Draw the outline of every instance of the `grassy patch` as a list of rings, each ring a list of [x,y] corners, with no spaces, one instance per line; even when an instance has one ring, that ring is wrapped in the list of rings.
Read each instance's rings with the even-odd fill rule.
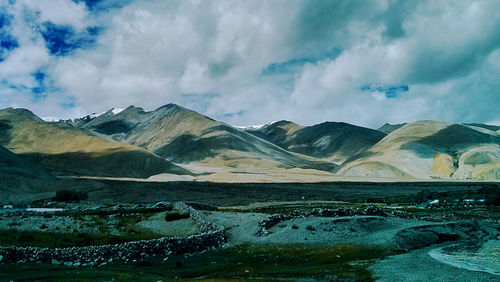
[[[125,227],[132,226],[138,223],[144,219],[148,217],[143,214],[139,214],[141,215],[135,215],[121,216],[118,221],[117,225],[120,227]]]
[[[328,279],[339,278],[346,279],[350,278],[364,280],[372,280],[372,274],[366,269],[374,259],[382,258],[392,252],[386,249],[343,244],[329,247],[270,246],[249,246],[245,245],[219,250],[207,255],[198,255],[192,258],[185,259],[177,258],[167,261],[170,265],[172,273],[181,278],[194,278],[198,277],[209,278],[235,278],[239,279],[258,278],[271,279],[284,277],[297,279],[302,278]],[[175,262],[180,262],[184,267],[174,267]]]
[[[104,209],[90,210],[74,211],[70,210],[66,211],[56,212],[52,215],[57,216],[71,216],[75,218],[79,218],[85,216],[100,216],[102,217],[112,215],[143,214],[153,214],[165,211],[170,211],[173,209],[173,205],[169,205],[159,208],[142,208],[132,209],[128,208],[112,209]]]
[[[21,265],[0,265],[0,280],[10,279],[17,280],[34,280],[38,279],[65,280],[81,279],[86,280],[109,280],[113,279],[124,280],[169,280],[174,278],[187,279],[219,279],[228,280],[255,279],[272,280],[281,278],[325,280],[348,279],[368,281],[373,280],[372,274],[367,268],[376,260],[391,254],[393,250],[344,244],[330,247],[306,247],[290,246],[286,247],[270,246],[254,246],[242,245],[195,255],[187,257],[181,255],[170,257],[165,263],[158,259],[132,265],[109,265],[98,269],[84,268],[70,268],[63,266],[29,264]]]
[[[438,216],[443,215],[451,215],[456,218],[465,220],[476,219],[491,219],[500,220],[500,206],[483,206],[481,207],[475,207],[471,208],[459,207],[446,208],[434,209],[428,209],[406,208],[400,209],[416,216],[429,216],[434,215]]]
[[[222,212],[234,212],[253,213],[276,214],[288,214],[297,210],[304,211],[310,211],[316,208],[332,209],[345,208],[366,208],[366,206],[360,204],[352,203],[310,203],[304,202],[306,203],[282,204],[265,206],[252,208],[248,209],[234,208],[219,208],[218,210]]]
[[[29,246],[38,247],[57,248],[77,246],[116,244],[130,241],[154,239],[164,237],[161,235],[149,232],[133,231],[119,236],[108,234],[86,233],[59,233],[39,231],[0,230],[0,246],[18,246],[25,247]]]

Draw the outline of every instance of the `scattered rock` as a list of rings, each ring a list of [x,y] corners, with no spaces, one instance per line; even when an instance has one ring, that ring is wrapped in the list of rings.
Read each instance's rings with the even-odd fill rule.
[[[198,211],[182,203],[175,203],[174,208],[180,212],[189,213],[191,218],[195,221],[202,233],[186,237],[166,237],[158,239],[128,242],[120,244],[110,245],[76,247],[51,249],[31,247],[6,247],[0,248],[0,262],[5,262],[5,258],[9,258],[7,262],[24,262],[28,260],[40,262],[50,262],[53,264],[63,264],[67,266],[91,266],[104,265],[120,259],[127,261],[131,260],[135,262],[139,259],[151,256],[160,255],[169,256],[173,254],[194,253],[209,249],[214,249],[223,245],[227,240],[227,235],[225,227],[213,224],[204,220]]]
[[[433,244],[459,240],[470,240],[470,239],[483,241],[484,240],[495,239],[500,235],[500,231],[484,224],[479,223],[475,221],[461,221],[463,222],[440,224],[424,225],[401,230],[396,235],[395,239],[401,249],[409,250],[422,248]]]

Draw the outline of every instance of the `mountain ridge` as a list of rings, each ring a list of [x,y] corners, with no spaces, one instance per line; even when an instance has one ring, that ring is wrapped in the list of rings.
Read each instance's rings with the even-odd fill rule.
[[[169,172],[180,174],[192,174],[186,170],[176,166],[142,149],[124,143],[114,142],[90,135],[84,130],[65,123],[48,123],[37,117],[26,109],[6,109],[0,111],[0,144],[17,154],[33,161],[41,166],[63,174],[73,174],[87,176],[126,176],[147,177],[158,173]]]
[[[99,117],[81,127],[97,134],[105,134],[110,139],[117,140],[141,147],[170,161],[177,163],[195,163],[208,167],[212,166],[226,168],[246,166],[245,170],[252,169],[244,164],[246,160],[257,165],[267,166],[273,163],[286,167],[314,168],[331,171],[336,169],[336,165],[326,162],[304,159],[275,145],[231,126],[175,104],[167,104],[147,113],[141,108],[131,106],[116,115],[102,118]]]
[[[59,122],[46,122],[28,110],[8,108],[0,111],[0,144],[24,159],[56,175],[140,178],[167,181],[174,179],[190,179],[200,181],[235,182],[332,181],[347,179],[431,179],[454,180],[479,179],[500,179],[500,127],[476,123],[462,124],[438,121],[420,121],[393,125],[388,123],[376,130],[341,122],[325,122],[310,126],[302,126],[286,119],[264,125],[258,128],[237,128],[175,104],[167,104],[150,111],[132,105],[122,110],[111,109],[99,115],[88,115],[84,118]]]
[[[325,122],[310,126],[301,126],[289,121],[283,120],[263,127],[257,130],[248,131],[256,136],[262,136],[271,142],[287,150],[317,158],[331,160],[338,163],[341,163],[351,156],[365,151],[383,138],[385,134],[375,130],[354,125],[342,122]]]

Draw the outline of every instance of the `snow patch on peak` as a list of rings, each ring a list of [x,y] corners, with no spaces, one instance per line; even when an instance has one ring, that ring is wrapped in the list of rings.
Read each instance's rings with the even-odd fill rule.
[[[59,120],[60,119],[57,119],[53,117],[42,117],[42,121],[43,120],[47,122],[55,122]]]
[[[116,115],[117,114],[123,111],[124,109],[113,108],[112,111],[112,113]]]
[[[258,130],[266,126],[268,126],[278,121],[272,121],[274,122],[270,122],[263,124],[259,125],[255,125],[239,126],[232,126],[234,127],[243,130]]]

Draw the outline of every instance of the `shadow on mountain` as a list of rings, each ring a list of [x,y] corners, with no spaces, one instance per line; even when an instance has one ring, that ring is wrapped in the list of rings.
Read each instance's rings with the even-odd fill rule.
[[[293,142],[284,144],[289,150],[314,157],[321,158],[337,153],[347,156],[351,156],[359,153],[369,148],[387,135],[378,131],[351,125],[346,123],[330,122],[326,122],[320,124],[304,128],[296,132]]]
[[[13,153],[0,145],[0,175],[3,180],[10,178],[14,178],[19,176],[28,178],[32,179],[47,180],[53,180],[56,178],[47,171],[36,164]]]
[[[9,120],[0,120],[0,144],[7,144],[10,140],[11,139],[11,135],[12,125],[11,125]]]
[[[203,160],[207,158],[211,158],[221,156],[221,152],[229,150],[241,152],[249,153],[260,158],[276,161],[283,163],[282,168],[298,167],[306,169],[316,169],[331,172],[336,171],[338,166],[332,163],[326,162],[315,162],[302,159],[286,151],[279,149],[270,150],[269,145],[265,141],[248,139],[248,134],[239,130],[226,125],[219,125],[204,130],[200,135],[201,137],[190,134],[184,134],[175,138],[167,144],[154,151],[155,154],[164,158],[172,162],[182,163],[186,163]],[[226,156],[226,160],[231,159]]]
[[[247,132],[253,135],[263,139],[276,145],[284,149],[287,149],[287,146],[283,144],[286,142],[287,136],[287,130],[282,126],[286,126],[289,124],[293,124],[291,121],[282,120],[271,124],[265,127],[265,132],[262,132],[261,129],[257,130],[248,130]]]
[[[161,158],[142,151],[117,151],[115,152],[107,152],[103,154],[76,152],[57,154],[46,154],[36,153],[22,154],[23,157],[32,161],[38,164],[42,167],[58,175],[94,176],[105,177],[121,177],[146,178],[158,174],[164,173],[185,174],[193,174],[188,171],[172,164]]]
[[[155,154],[165,158],[173,162],[190,162],[202,160],[206,158],[215,157],[219,154],[217,150],[234,150],[246,152],[249,152],[257,149],[254,145],[246,142],[235,136],[227,134],[223,134],[205,138],[189,134],[184,134],[175,138],[170,142],[154,151]]]
[[[364,152],[354,155],[345,160],[341,165],[342,166],[349,163],[359,159],[365,158],[367,159],[374,156],[379,155],[382,153],[370,151],[364,151]]]
[[[421,157],[427,158],[433,156],[436,151],[449,154],[454,154],[461,150],[465,149],[471,146],[476,146],[479,144],[500,144],[500,137],[495,136],[478,131],[459,124],[453,124],[439,131],[432,135],[425,137],[413,142],[409,142],[401,146],[401,149],[411,150]]]
[[[126,133],[131,131],[135,126],[133,123],[122,120],[113,120],[108,122],[107,122],[100,124],[99,124],[92,129],[96,131],[97,132],[103,134],[109,135],[121,133]]]

